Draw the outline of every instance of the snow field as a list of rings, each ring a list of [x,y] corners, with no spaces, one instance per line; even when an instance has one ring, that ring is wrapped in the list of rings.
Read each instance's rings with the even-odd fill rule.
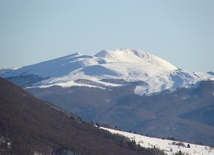
[[[214,148],[208,146],[193,144],[184,142],[171,140],[154,138],[136,134],[127,132],[121,131],[116,130],[102,127],[99,128],[105,130],[106,130],[112,133],[113,134],[117,134],[122,135],[134,141],[141,146],[147,148],[157,148],[164,151],[167,155],[173,155],[178,152],[180,151],[186,155],[214,155]],[[190,146],[188,149],[188,143]]]

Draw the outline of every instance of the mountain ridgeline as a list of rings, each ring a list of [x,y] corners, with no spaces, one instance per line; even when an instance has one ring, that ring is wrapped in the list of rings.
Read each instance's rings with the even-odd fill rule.
[[[118,49],[114,50],[103,50],[93,56],[83,55],[79,53],[72,54],[67,56],[16,69],[4,69],[0,70],[0,76],[20,86],[30,93],[43,100],[50,102],[59,107],[67,111],[78,115],[88,122],[98,122],[102,124],[109,124],[112,126],[116,126],[124,130],[136,132],[157,137],[173,138],[184,141],[195,143],[201,143],[209,145],[214,145],[214,124],[213,120],[214,108],[214,74],[211,72],[205,73],[186,71],[178,68],[164,60],[147,52],[130,49]]]

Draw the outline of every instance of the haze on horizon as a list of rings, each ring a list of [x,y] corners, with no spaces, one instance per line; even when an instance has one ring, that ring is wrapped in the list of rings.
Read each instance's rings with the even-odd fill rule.
[[[97,0],[87,1],[61,0],[63,1],[41,0],[34,1],[24,0],[4,0],[0,2],[0,17],[1,21],[0,28],[0,68],[17,67],[28,65],[55,58],[78,52],[88,55],[93,55],[104,49],[132,48],[147,51],[168,61],[177,67],[186,70],[206,72],[209,71],[214,71],[213,65],[214,51],[214,1],[210,0],[201,1],[199,0],[181,0],[177,1],[173,0],[156,0],[152,1],[140,0],[135,0],[101,1]]]

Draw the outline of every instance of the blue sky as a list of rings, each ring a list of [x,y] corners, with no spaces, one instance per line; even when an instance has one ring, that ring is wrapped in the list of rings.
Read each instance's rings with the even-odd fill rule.
[[[187,70],[207,72],[208,71],[214,71],[214,0],[105,0],[31,0],[0,0],[0,68],[15,67],[27,65],[78,52],[89,55],[93,55],[104,49],[131,48],[147,51],[164,59],[170,62],[177,67]]]

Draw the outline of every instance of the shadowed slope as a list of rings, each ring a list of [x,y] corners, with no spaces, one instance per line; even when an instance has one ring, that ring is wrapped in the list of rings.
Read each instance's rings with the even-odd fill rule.
[[[101,154],[109,154],[107,155],[116,154],[155,154],[150,150],[146,150],[134,145],[130,148],[130,143],[125,138],[118,136],[114,136],[109,133],[94,127],[90,124],[81,122],[71,115],[37,99],[18,87],[0,78],[0,154],[33,154],[37,152],[47,155],[52,154],[66,155],[67,154],[94,154],[92,155]]]

